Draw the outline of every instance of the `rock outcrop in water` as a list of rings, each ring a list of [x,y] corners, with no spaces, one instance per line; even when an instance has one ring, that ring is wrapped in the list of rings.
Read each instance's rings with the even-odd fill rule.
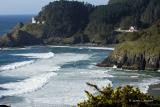
[[[160,22],[157,22],[157,23],[148,29],[145,30],[140,32],[130,34],[130,36],[133,36],[138,35],[138,37],[136,40],[132,41],[127,41],[123,43],[119,44],[109,57],[105,59],[102,63],[98,64],[98,66],[108,67],[112,67],[116,64],[118,68],[128,69],[141,70],[156,70],[160,69]],[[123,37],[126,34],[122,34]]]

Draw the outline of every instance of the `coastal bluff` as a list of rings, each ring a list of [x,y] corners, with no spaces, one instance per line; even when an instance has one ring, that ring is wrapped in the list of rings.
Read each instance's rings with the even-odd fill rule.
[[[130,41],[124,42],[118,45],[117,46],[110,56],[107,58],[102,62],[96,65],[103,67],[112,67],[115,65],[119,68],[135,70],[159,70],[160,68],[160,22],[159,20],[156,24],[149,28],[145,30],[138,32],[129,34],[131,35],[129,36],[133,36],[137,35],[137,39],[133,41]],[[124,36],[125,36],[125,34],[121,34]]]

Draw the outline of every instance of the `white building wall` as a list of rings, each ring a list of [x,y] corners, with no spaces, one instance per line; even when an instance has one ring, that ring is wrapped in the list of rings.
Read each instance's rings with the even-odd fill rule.
[[[32,24],[35,24],[36,22],[35,18],[33,16],[32,18]]]

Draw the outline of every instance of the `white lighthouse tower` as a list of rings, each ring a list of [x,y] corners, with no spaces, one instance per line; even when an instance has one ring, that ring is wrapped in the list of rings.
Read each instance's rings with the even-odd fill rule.
[[[36,21],[34,17],[32,17],[32,24],[36,24]]]

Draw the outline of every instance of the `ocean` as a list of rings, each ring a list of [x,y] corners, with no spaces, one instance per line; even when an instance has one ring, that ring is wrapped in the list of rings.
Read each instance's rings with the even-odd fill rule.
[[[159,73],[156,73],[151,71],[141,72],[129,71],[120,69],[108,68],[102,68],[95,66],[98,62],[100,62],[107,56],[112,52],[113,48],[91,47],[85,47],[63,46],[31,46],[33,47],[17,48],[5,48],[0,51],[0,104],[10,104],[14,107],[33,107],[31,106],[40,107],[70,107],[76,105],[78,102],[83,101],[86,97],[83,90],[88,90],[94,92],[91,88],[86,85],[86,81],[91,83],[96,84],[100,87],[110,84],[114,87],[126,85],[128,84],[137,87],[139,87],[142,92],[147,93],[150,84],[156,84],[160,83],[160,77]]]
[[[6,48],[0,49],[0,104],[5,104],[10,105],[13,107],[68,107],[75,106],[78,102],[82,101],[86,98],[84,90],[88,90],[94,93],[95,91],[86,85],[86,81],[95,84],[96,84],[100,87],[102,87],[109,84],[114,87],[126,85],[132,85],[136,87],[139,87],[142,92],[147,93],[150,85],[156,84],[160,84],[160,75],[158,72],[150,71],[138,71],[140,72],[119,69],[113,68],[103,68],[95,66],[98,62],[103,61],[115,48],[97,47],[73,46],[29,46],[31,47],[17,48]],[[1,34],[10,30],[17,22],[21,21],[26,23],[30,20],[32,16],[0,16],[0,30]]]
[[[4,35],[3,34],[8,32],[9,31],[19,22],[27,23],[32,21],[31,20],[32,16],[35,16],[33,15],[0,15],[0,35]]]

